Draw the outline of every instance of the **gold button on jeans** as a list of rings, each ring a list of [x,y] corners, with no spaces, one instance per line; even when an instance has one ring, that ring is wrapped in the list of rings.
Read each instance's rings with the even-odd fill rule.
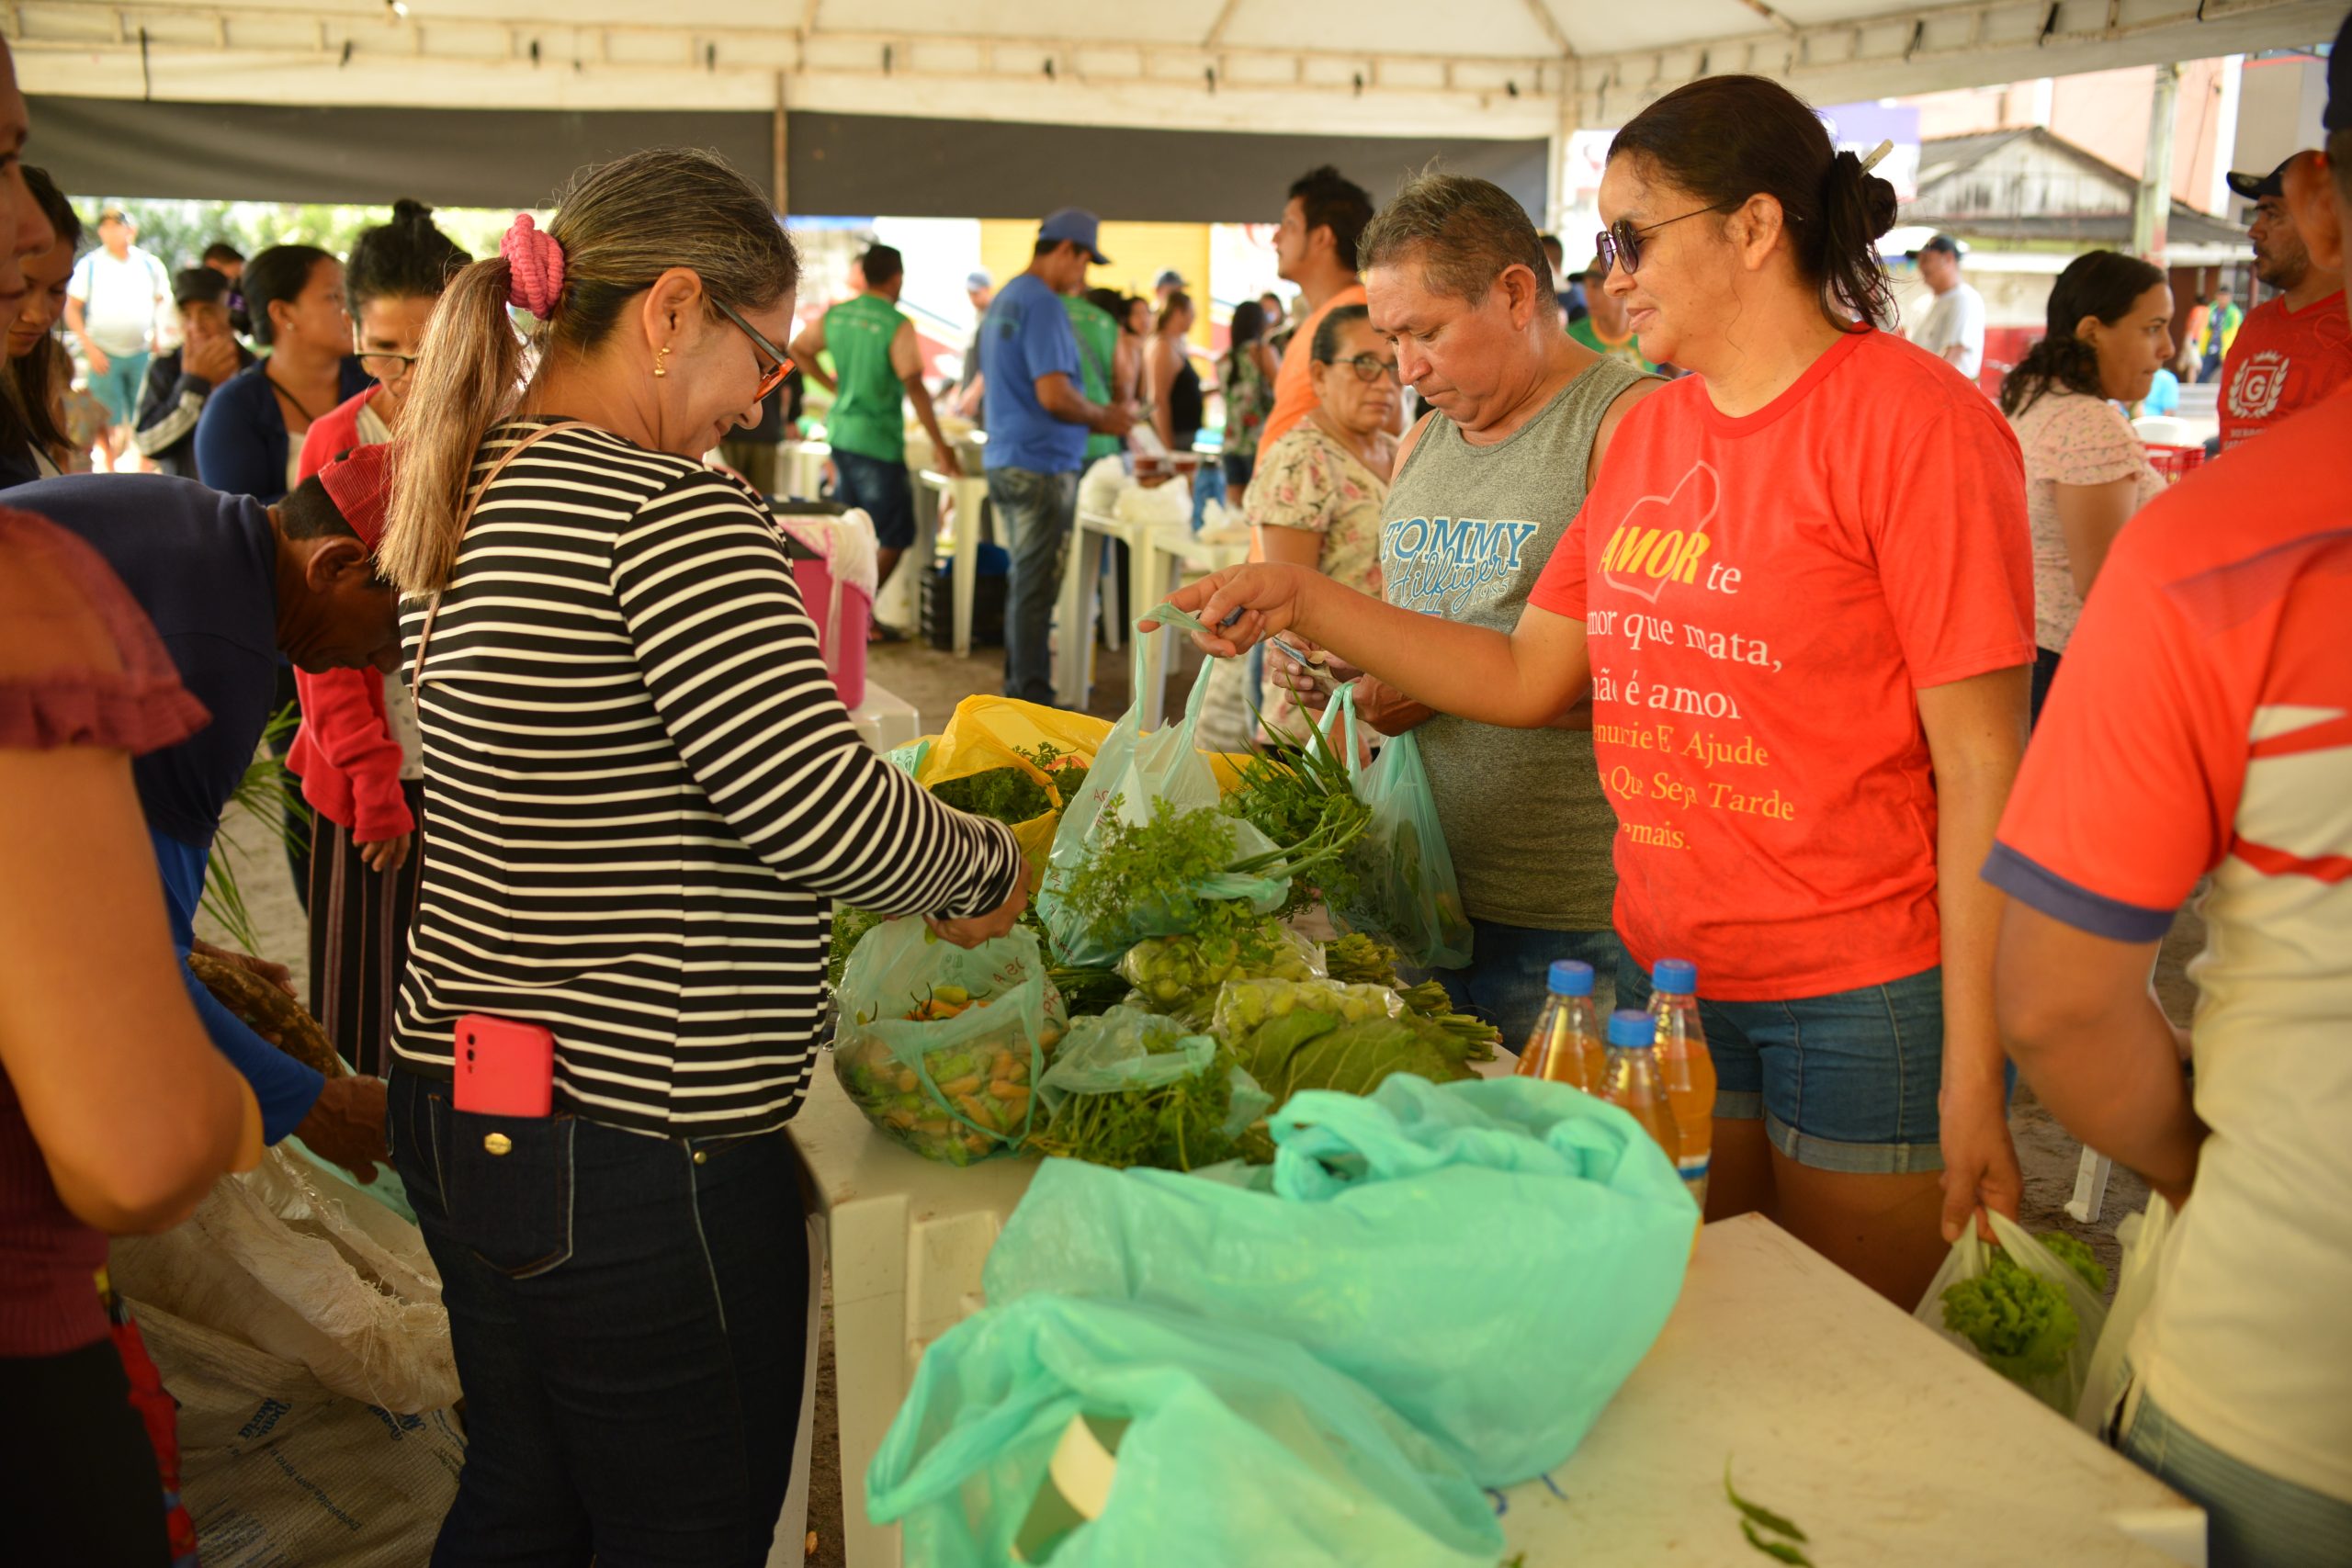
[[[511,1139],[503,1133],[492,1132],[484,1137],[484,1149],[492,1156],[503,1156],[509,1153],[513,1146]]]

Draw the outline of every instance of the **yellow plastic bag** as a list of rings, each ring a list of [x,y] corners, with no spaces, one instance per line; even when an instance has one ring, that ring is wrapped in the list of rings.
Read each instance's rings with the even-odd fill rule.
[[[1023,752],[1037,753],[1047,745],[1082,767],[1091,767],[1096,751],[1113,727],[1110,720],[997,695],[975,694],[960,703],[942,734],[926,741],[912,776],[927,788],[956,779],[1008,767],[1017,769],[1047,788],[1057,803],[1067,804],[1051,771],[1042,770]],[[1057,809],[1013,827],[1030,867],[1030,892],[1036,892],[1056,832]]]

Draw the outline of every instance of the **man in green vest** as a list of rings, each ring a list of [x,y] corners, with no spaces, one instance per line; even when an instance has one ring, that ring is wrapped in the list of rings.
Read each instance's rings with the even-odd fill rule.
[[[903,256],[896,248],[877,243],[861,260],[862,291],[832,308],[795,339],[789,351],[809,378],[836,395],[826,423],[840,501],[868,513],[879,541],[878,582],[887,582],[915,536],[912,480],[906,464],[903,400],[910,400],[933,450],[935,469],[952,477],[961,474],[956,452],[941,433],[923,371],[915,326],[896,306],[904,284]],[[833,370],[828,375],[818,356],[830,350]]]
[[[1111,385],[1119,336],[1119,325],[1110,314],[1075,290],[1061,298],[1079,347],[1083,391],[1088,400],[1107,406],[1113,402]],[[1100,457],[1125,450],[1123,437],[1097,432],[1089,435],[1083,459],[1090,468]]]

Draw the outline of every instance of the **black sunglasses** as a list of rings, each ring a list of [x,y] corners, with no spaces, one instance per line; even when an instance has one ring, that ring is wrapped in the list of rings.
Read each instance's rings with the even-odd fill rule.
[[[774,364],[764,370],[753,400],[762,402],[783,383],[793,368],[793,360],[777,349],[732,308],[715,299],[711,301],[735,325],[751,339],[756,349]]]
[[[1604,282],[1611,267],[1621,266],[1629,276],[1638,270],[1641,238],[1663,228],[1705,213],[1719,212],[1741,204],[1734,202],[1716,204],[1636,229],[1628,220],[1620,220],[1595,236],[1600,277]]]

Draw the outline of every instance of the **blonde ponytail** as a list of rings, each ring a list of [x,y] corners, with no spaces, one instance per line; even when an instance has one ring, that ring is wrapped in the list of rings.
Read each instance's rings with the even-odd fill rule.
[[[695,149],[652,149],[586,170],[560,197],[546,235],[560,248],[560,292],[530,340],[543,356],[559,353],[585,358],[616,328],[629,301],[672,266],[694,269],[710,299],[741,310],[763,310],[797,288],[799,259],[765,196],[716,154]],[[492,427],[514,415],[522,403],[525,348],[508,317],[514,277],[503,254],[465,266],[443,293],[428,326],[395,442],[396,470],[379,568],[407,595],[435,594],[447,588],[458,556],[461,520],[481,447]]]
[[[379,570],[407,596],[435,594],[447,587],[460,547],[459,527],[476,457],[489,431],[515,408],[521,394],[522,346],[508,318],[510,267],[503,256],[470,264],[457,274],[434,310],[419,355],[404,417],[395,434],[394,477],[385,534],[378,553]]]

